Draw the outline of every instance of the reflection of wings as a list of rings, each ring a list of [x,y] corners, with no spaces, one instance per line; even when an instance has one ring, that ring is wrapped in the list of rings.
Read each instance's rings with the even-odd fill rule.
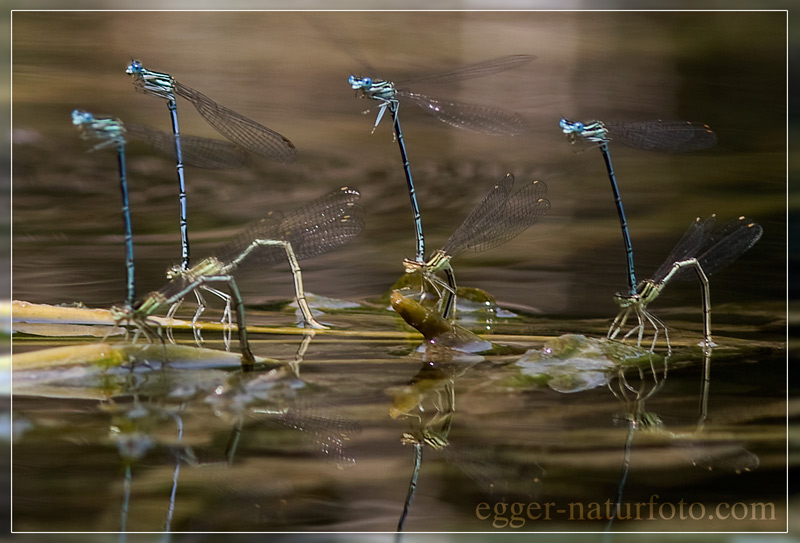
[[[304,447],[298,443],[312,441],[315,449],[341,467],[355,464],[355,459],[346,453],[346,442],[358,435],[361,430],[359,423],[343,413],[340,407],[334,404],[316,399],[303,381],[295,376],[288,366],[280,366],[273,370],[261,373],[241,373],[231,376],[227,381],[225,390],[215,391],[205,399],[212,405],[217,415],[230,417],[235,423],[226,451],[228,462],[233,462],[240,441],[247,440],[248,434],[254,434],[260,430],[259,443],[275,450],[286,450],[286,456],[297,454]],[[243,417],[248,420],[248,429],[244,428]]]
[[[250,406],[249,413],[257,418],[259,422],[302,434],[307,439],[312,442],[318,452],[341,467],[354,465],[356,461],[346,450],[346,442],[361,433],[361,426],[357,421],[343,414],[337,405],[302,397],[287,402],[284,407],[277,409],[267,406],[260,407],[256,405]],[[293,454],[297,452],[296,443],[285,444],[290,447]],[[278,447],[282,446],[280,440],[275,440]]]
[[[688,460],[693,466],[710,471],[721,471],[725,473],[738,473],[753,471],[760,465],[760,460],[757,455],[739,445],[724,443],[698,441],[674,448],[680,455]]]
[[[518,451],[510,451],[504,446],[487,443],[464,445],[456,443],[442,450],[447,462],[455,465],[484,490],[494,496],[525,495],[534,495],[540,486],[547,472],[536,462],[525,463],[518,460]]]

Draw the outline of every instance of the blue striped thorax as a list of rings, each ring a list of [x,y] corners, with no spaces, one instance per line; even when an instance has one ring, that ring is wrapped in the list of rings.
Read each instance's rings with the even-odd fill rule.
[[[396,101],[396,90],[393,83],[389,81],[379,80],[375,80],[368,77],[362,78],[351,75],[348,80],[354,90],[358,90],[362,91],[363,96],[377,100],[388,101]]]
[[[608,131],[602,121],[592,121],[585,123],[579,121],[573,122],[563,118],[559,121],[559,125],[567,136],[570,143],[575,143],[580,138],[595,143],[608,143]]]
[[[348,80],[351,86],[354,90],[361,91],[361,97],[370,98],[381,102],[374,126],[373,131],[377,128],[387,108],[393,111],[393,116],[397,110],[399,105],[399,101],[396,96],[397,92],[392,82],[381,80],[374,80],[368,77],[362,78],[351,75]]]
[[[95,150],[115,145],[124,145],[126,130],[123,124],[119,119],[111,117],[95,117],[92,113],[77,109],[72,111],[72,122],[79,130],[82,139],[88,139],[92,138],[101,140],[101,142],[95,145],[91,150]]]
[[[174,101],[174,87],[175,81],[170,74],[152,71],[145,69],[140,60],[133,60],[126,70],[127,74],[131,75],[138,90],[146,94],[154,95],[170,101]]]

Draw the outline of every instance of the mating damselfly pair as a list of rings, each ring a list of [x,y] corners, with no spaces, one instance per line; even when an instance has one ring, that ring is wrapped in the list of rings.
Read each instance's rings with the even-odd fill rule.
[[[416,250],[414,259],[404,259],[404,268],[407,273],[421,273],[425,283],[430,284],[440,300],[440,314],[446,319],[454,316],[456,289],[455,275],[450,262],[451,258],[465,251],[481,252],[505,243],[535,223],[550,210],[550,202],[546,199],[547,189],[545,182],[535,180],[513,194],[514,175],[508,174],[495,184],[443,246],[425,259],[425,242],[418,200],[399,117],[400,100],[415,103],[432,116],[450,126],[487,135],[500,136],[518,136],[527,130],[525,119],[519,114],[490,106],[464,103],[448,98],[435,98],[410,89],[416,85],[448,83],[494,75],[524,66],[537,58],[531,55],[509,55],[432,76],[427,76],[396,83],[388,80],[350,75],[348,82],[362,97],[377,100],[379,107],[373,130],[378,127],[387,110],[390,114],[407,184],[416,236]],[[438,271],[446,275],[445,282],[437,277]]]
[[[763,229],[759,224],[743,216],[715,228],[716,214],[704,220],[696,218],[664,262],[650,278],[637,284],[629,229],[608,147],[610,141],[615,140],[637,149],[676,153],[704,150],[714,146],[719,138],[707,124],[690,122],[645,121],[633,122],[572,121],[562,118],[559,123],[569,142],[574,144],[583,141],[596,144],[603,156],[618,215],[626,257],[628,289],[626,293],[618,293],[613,297],[620,309],[607,334],[612,340],[618,336],[632,313],[636,319],[636,326],[623,335],[624,339],[635,334],[638,346],[642,344],[644,331],[648,324],[653,328],[653,337],[650,349],[654,350],[661,328],[668,348],[671,349],[667,327],[647,310],[647,305],[653,301],[670,281],[690,278],[689,270],[693,270],[702,287],[701,294],[703,317],[703,348],[716,346],[711,338],[710,321],[710,292],[708,276],[720,270],[737,259],[760,239]]]

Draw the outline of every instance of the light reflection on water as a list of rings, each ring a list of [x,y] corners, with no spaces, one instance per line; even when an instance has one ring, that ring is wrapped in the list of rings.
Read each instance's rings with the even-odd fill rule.
[[[359,187],[367,213],[367,230],[350,245],[302,265],[307,289],[318,294],[359,301],[380,296],[402,272],[401,258],[413,255],[412,229],[399,158],[386,121],[371,135],[375,104],[355,99],[346,81],[349,73],[405,78],[505,54],[528,53],[538,57],[529,69],[442,89],[460,100],[501,106],[525,114],[533,129],[521,139],[493,138],[460,132],[427,117],[410,105],[401,108],[429,249],[438,248],[494,182],[510,170],[520,179],[541,178],[553,207],[546,218],[509,244],[480,255],[462,255],[454,262],[461,285],[483,287],[504,303],[535,317],[495,327],[510,334],[602,333],[615,309],[610,295],[624,287],[624,256],[600,153],[570,148],[557,126],[560,117],[626,120],[673,118],[708,122],[720,136],[717,148],[693,155],[661,155],[611,146],[629,220],[640,278],[655,269],[695,215],[751,216],[765,227],[764,238],[729,270],[712,279],[713,326],[726,336],[754,341],[737,356],[715,356],[709,441],[695,435],[701,358],[691,351],[648,406],[675,431],[641,435],[653,447],[637,450],[625,496],[643,498],[669,482],[666,500],[694,495],[709,502],[743,496],[769,500],[780,479],[780,433],[764,421],[781,416],[782,356],[780,349],[757,348],[756,340],[780,341],[783,315],[785,225],[784,130],[762,119],[784,117],[782,14],[516,13],[257,13],[16,13],[14,23],[14,299],[108,307],[125,295],[114,153],[86,153],[68,118],[76,107],[167,130],[167,111],[160,101],[135,93],[123,69],[133,56],[287,135],[298,146],[299,160],[288,167],[257,159],[251,169],[234,172],[186,171],[193,255],[203,256],[247,222],[274,208],[293,208],[342,184]],[[202,401],[185,409],[157,402],[161,394],[145,388],[139,401],[155,406],[149,422],[157,444],[134,467],[129,529],[160,530],[176,455],[189,466],[181,472],[175,530],[393,530],[404,498],[412,461],[411,447],[399,444],[404,425],[388,419],[389,390],[412,380],[419,360],[404,343],[339,342],[315,337],[301,371],[324,405],[335,405],[362,427],[351,443],[356,465],[343,471],[319,450],[314,436],[277,425],[264,413],[245,420],[233,468],[222,465],[232,425]],[[612,425],[622,406],[604,387],[568,396],[529,384],[516,389],[503,383],[513,372],[504,358],[457,371],[458,408],[447,449],[425,451],[419,491],[407,525],[410,530],[492,530],[472,513],[477,502],[504,498],[601,501],[615,495],[627,427]],[[20,398],[14,409],[34,428],[21,436],[15,512],[20,529],[117,529],[122,480],[121,459],[109,440],[110,419],[133,399],[105,412],[89,401]],[[129,166],[139,292],[159,288],[166,269],[178,259],[174,173],[169,161],[144,147],[131,145]],[[291,313],[262,313],[255,306],[292,297],[291,279],[283,266],[242,281],[251,322],[290,324]],[[697,337],[700,317],[696,286],[669,287],[658,301],[660,316]],[[743,445],[760,458],[759,468],[743,475],[704,473],[685,459],[692,447],[734,457]],[[393,318],[371,312],[333,315],[329,321],[358,330],[395,330]],[[288,361],[295,357],[300,338],[256,339],[255,352]],[[189,106],[179,105],[183,133],[215,136]],[[57,449],[66,483],[34,475],[52,468]],[[174,419],[158,411],[182,414],[186,435],[176,444]],[[603,526],[560,522],[553,530],[601,530]],[[769,409],[743,417],[741,403],[754,408],[760,397]],[[76,486],[93,489],[74,510]],[[719,437],[725,428],[733,428],[734,440]],[[740,43],[743,28],[751,38],[746,49]],[[203,377],[226,380],[229,371]]]

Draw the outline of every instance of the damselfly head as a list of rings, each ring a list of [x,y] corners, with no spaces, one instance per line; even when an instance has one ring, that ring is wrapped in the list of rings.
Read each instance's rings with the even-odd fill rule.
[[[121,305],[116,305],[111,307],[110,312],[114,321],[118,325],[124,323],[129,323],[133,322],[136,311],[133,307],[126,304]]]
[[[584,124],[579,121],[573,122],[563,117],[560,119],[559,124],[565,134],[572,134],[584,130]]]
[[[349,79],[349,83],[351,84],[351,87],[355,92],[356,97],[365,98],[369,96],[367,91],[371,87],[372,83],[371,78],[361,78],[351,75]],[[362,113],[367,113],[370,111],[368,110]]]
[[[89,112],[81,110],[75,109],[72,113],[72,121],[74,125],[79,126],[84,124],[94,122],[94,116]]]
[[[126,69],[126,73],[130,75],[136,75],[140,74],[143,69],[143,64],[138,60],[132,60]]]
[[[124,145],[126,130],[124,126],[120,120],[112,117],[96,117],[91,113],[77,109],[72,112],[72,121],[79,131],[80,137],[85,140],[95,139],[101,141],[89,150],[93,151],[114,145]]]
[[[576,144],[579,139],[578,134],[584,130],[584,126],[582,122],[578,121],[574,122],[562,117],[558,124],[562,128],[562,132],[566,135],[568,142],[572,145]]]
[[[420,262],[406,258],[403,261],[403,265],[405,273],[414,273],[421,270],[425,264],[424,262]]]
[[[368,77],[364,78],[356,77],[355,75],[351,75],[348,79],[349,83],[354,90],[362,90],[372,86],[372,79]]]
[[[599,121],[590,121],[586,122],[576,121],[574,122],[562,117],[559,123],[563,133],[567,135],[568,141],[572,144],[583,141],[599,144],[607,143],[610,139],[608,136],[608,131],[603,122]]]
[[[640,300],[640,294],[624,294],[619,292],[615,293],[613,298],[616,304],[622,309],[630,307],[634,305]]]
[[[166,276],[168,280],[172,280],[183,275],[184,270],[181,266],[176,264],[170,267],[166,272]]]

